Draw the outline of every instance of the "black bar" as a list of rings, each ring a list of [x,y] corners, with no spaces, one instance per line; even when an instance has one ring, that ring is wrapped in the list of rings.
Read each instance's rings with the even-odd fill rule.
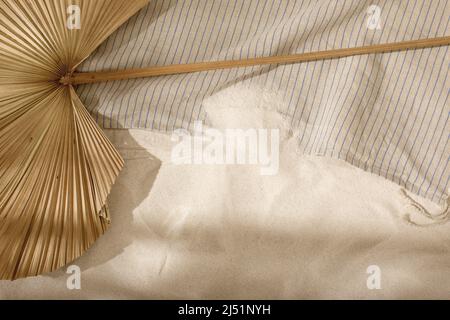
[[[130,319],[137,317],[144,319],[244,319],[313,319],[327,316],[338,317],[346,317],[353,316],[363,319],[370,317],[385,318],[390,316],[391,309],[397,309],[402,318],[412,316],[425,316],[429,318],[433,312],[442,311],[444,316],[450,305],[449,301],[349,301],[281,300],[198,300],[146,301],[142,300],[136,301],[127,300],[115,301],[92,300],[86,301],[77,300],[55,301],[48,300],[44,301],[31,300],[23,301],[0,301],[0,310],[3,314],[28,315],[30,311],[33,316],[41,315],[48,318],[50,314],[57,315],[59,319],[68,317],[85,319],[100,316],[103,320],[107,316]]]

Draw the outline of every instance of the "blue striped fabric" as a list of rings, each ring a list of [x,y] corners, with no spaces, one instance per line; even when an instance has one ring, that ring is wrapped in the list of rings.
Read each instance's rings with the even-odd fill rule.
[[[420,195],[439,203],[446,198],[450,174],[449,163],[449,62],[448,47],[361,56],[291,65],[272,65],[112,82],[79,86],[77,90],[82,100],[103,128],[144,128],[162,131],[170,131],[176,128],[190,128],[195,120],[209,121],[202,105],[206,98],[228,87],[237,86],[262,89],[275,92],[283,97],[281,112],[295,129],[300,131],[299,147],[306,154],[317,154],[343,159],[354,165],[387,178]],[[237,59],[340,48],[449,35],[450,4],[445,0],[378,1],[342,0],[213,0],[154,0],[117,31],[87,60],[80,67],[80,71],[97,71],[229,59]],[[368,27],[368,20],[373,14],[373,7],[380,10],[379,28]]]

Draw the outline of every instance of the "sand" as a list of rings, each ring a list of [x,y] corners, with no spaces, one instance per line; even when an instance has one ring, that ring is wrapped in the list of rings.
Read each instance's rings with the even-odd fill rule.
[[[296,149],[296,134],[286,130],[282,116],[277,113],[274,97],[249,93],[245,95],[213,96],[207,103],[209,125],[218,128],[233,127],[237,128],[266,127],[282,129],[279,175],[261,176],[257,165],[174,165],[170,160],[173,143],[169,134],[138,130],[106,130],[108,135],[124,156],[126,164],[109,198],[112,220],[111,228],[85,255],[73,263],[81,268],[81,290],[68,290],[66,286],[68,275],[65,268],[50,274],[12,282],[0,281],[0,299],[27,298],[153,299],[206,298],[247,299],[279,298],[336,299],[450,298],[450,223],[428,227],[416,227],[404,221],[405,214],[410,213],[414,219],[425,223],[399,193],[399,186],[378,176],[365,172],[342,161],[315,156],[301,156]],[[367,267],[377,265],[380,271],[380,289],[368,289],[367,284]],[[417,199],[433,212],[439,212],[438,206],[424,199]]]

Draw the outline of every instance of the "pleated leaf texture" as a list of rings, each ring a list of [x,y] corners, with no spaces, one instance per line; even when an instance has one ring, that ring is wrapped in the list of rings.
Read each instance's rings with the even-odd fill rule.
[[[108,227],[109,221],[106,199],[123,163],[121,157],[93,120],[71,86],[59,84],[59,79],[69,74],[101,44],[109,35],[146,4],[148,0],[0,0],[0,279],[16,279],[52,271],[67,264],[83,254]],[[70,17],[68,9],[72,5],[78,6],[80,10],[80,29],[69,28],[67,22]]]

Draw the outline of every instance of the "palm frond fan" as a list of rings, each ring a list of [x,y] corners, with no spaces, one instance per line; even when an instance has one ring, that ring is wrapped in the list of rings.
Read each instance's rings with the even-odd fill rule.
[[[63,266],[78,257],[93,244],[96,239],[105,232],[108,225],[107,195],[123,164],[121,157],[92,119],[78,98],[72,86],[59,84],[59,80],[72,72],[85,59],[119,26],[146,4],[148,0],[86,0],[0,0],[0,266],[0,279],[14,279],[51,271]],[[80,29],[67,28],[68,8],[72,5],[78,6],[83,14]]]
[[[147,4],[148,0],[0,0],[0,279],[15,279],[52,271],[74,260],[87,250],[108,227],[109,220],[106,200],[112,186],[123,164],[121,157],[90,116],[72,87],[76,84],[154,76],[266,64],[292,63],[344,57],[354,55],[388,52],[446,45],[450,45],[450,37],[424,39],[351,48],[231,61],[216,61],[154,67],[140,69],[83,73],[77,73],[76,68],[85,59],[116,29],[141,8]],[[68,8],[73,6],[79,7],[81,14],[80,28],[68,28]]]

